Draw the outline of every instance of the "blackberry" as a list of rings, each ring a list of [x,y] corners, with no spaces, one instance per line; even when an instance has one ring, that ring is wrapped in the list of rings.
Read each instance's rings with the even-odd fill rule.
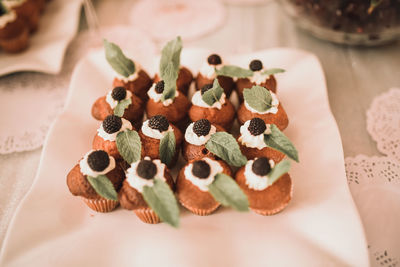
[[[196,135],[200,137],[201,136],[206,136],[210,131],[211,127],[211,123],[206,119],[200,119],[195,122],[193,126],[193,131]]]
[[[210,167],[208,163],[202,160],[199,160],[194,162],[193,161],[192,174],[195,176],[201,179],[203,179],[207,178],[210,174]]]
[[[111,95],[113,99],[117,101],[121,101],[121,100],[125,99],[127,92],[126,94],[126,89],[123,87],[115,87],[112,91]]]
[[[163,80],[160,81],[156,84],[155,89],[156,93],[159,94],[163,93],[165,84]]]
[[[262,157],[255,160],[252,165],[252,170],[256,175],[263,176],[267,175],[271,170],[271,165],[270,167],[269,159],[265,157]]]
[[[162,115],[155,115],[149,119],[149,123],[148,124],[150,128],[157,130],[161,131],[159,132],[167,131],[169,127],[169,123],[166,117]]]
[[[90,168],[94,171],[100,172],[104,170],[109,166],[110,160],[108,154],[103,150],[96,150],[98,151],[94,151],[88,155],[87,162]]]
[[[145,179],[153,179],[157,172],[157,168],[155,164],[150,160],[143,160],[138,163],[136,171],[139,176]]]
[[[209,56],[207,60],[210,65],[218,65],[222,63],[221,57],[220,56],[216,54],[213,54]]]
[[[116,132],[120,130],[122,125],[122,121],[120,117],[113,115],[108,115],[102,124],[103,128],[106,133],[111,134]]]
[[[259,60],[252,60],[249,65],[250,70],[254,71],[258,71],[262,69],[263,67],[263,65],[261,61]]]
[[[265,123],[262,119],[258,118],[254,118],[250,120],[250,123],[248,127],[249,132],[254,136],[257,136],[265,132],[266,128],[266,124]]]
[[[202,95],[207,91],[213,87],[213,84],[208,84],[204,85],[201,89],[201,95]]]

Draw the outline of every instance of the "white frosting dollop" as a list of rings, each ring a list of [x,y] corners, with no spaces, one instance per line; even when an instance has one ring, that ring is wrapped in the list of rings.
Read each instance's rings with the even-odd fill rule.
[[[109,164],[104,170],[99,172],[92,170],[87,161],[88,160],[88,156],[95,150],[92,150],[85,154],[85,155],[81,161],[79,163],[81,173],[88,176],[95,177],[106,174],[111,171],[115,168],[115,159],[111,156],[109,156]]]
[[[116,72],[115,73],[116,78],[124,82],[124,83],[128,83],[129,82],[134,81],[139,77],[139,73],[141,69],[141,66],[139,64],[132,60],[133,61],[135,66],[135,69],[134,73],[133,73],[127,77],[123,76]]]
[[[0,17],[0,28],[6,27],[7,23],[15,21],[17,17],[15,11],[12,10],[7,13],[1,16]]]
[[[226,96],[223,92],[220,98],[219,101],[217,101],[212,105],[211,106],[204,102],[202,98],[201,92],[200,90],[195,92],[192,98],[192,104],[198,106],[208,108],[214,108],[221,109],[223,104],[226,102]]]
[[[123,118],[121,118],[122,122],[122,124],[121,128],[117,132],[110,134],[106,132],[105,131],[102,124],[101,125],[99,129],[97,129],[98,135],[104,139],[106,141],[115,141],[116,139],[117,134],[120,132],[122,132],[128,129],[128,130],[132,130],[133,128],[131,123],[127,120]]]
[[[254,109],[244,100],[244,104],[247,110],[251,111],[252,113],[265,114],[269,113],[276,114],[278,111],[279,101],[275,93],[274,93],[270,91],[270,92],[272,99],[271,104],[271,108],[263,112],[260,112]]]
[[[134,163],[133,162],[130,168],[126,171],[126,179],[129,185],[133,188],[142,193],[143,191],[143,187],[146,186],[152,187],[154,184],[154,179],[145,179],[141,177],[137,174],[137,167],[140,161],[138,161]],[[165,165],[160,160],[156,159],[151,161],[156,165],[157,169],[157,174],[156,172],[155,178],[158,178],[164,181],[166,181],[165,176],[164,178]],[[149,156],[144,158],[146,160],[150,160]]]
[[[265,82],[265,81],[271,76],[267,74],[263,74],[261,73],[265,71],[265,69],[261,69],[263,70],[255,71],[253,72],[253,76],[249,78],[251,82],[256,84],[259,85]]]
[[[155,102],[161,102],[162,94],[163,93],[159,94],[155,91],[156,82],[155,84],[154,82],[152,86],[147,93],[150,99],[151,99]],[[173,103],[173,99],[168,99],[164,101],[161,103],[165,106],[168,106],[172,104]],[[175,95],[175,97],[178,97],[179,95],[179,90],[176,90]]]
[[[201,179],[193,175],[192,171],[193,165],[193,163],[192,163],[185,167],[184,174],[186,179],[196,186],[202,191],[207,192],[208,190],[208,186],[214,181],[215,177],[215,175],[222,172],[223,168],[218,161],[213,160],[209,158],[204,158],[201,160],[203,160],[209,164],[210,168],[210,173],[208,177],[204,179]]]
[[[25,0],[3,0],[3,3],[5,7],[9,10],[13,8],[17,7],[21,5],[25,2],[27,1]]]
[[[194,122],[192,122],[187,128],[185,132],[185,139],[188,143],[199,146],[204,145],[210,138],[212,134],[216,133],[216,127],[212,125],[211,126],[209,133],[205,136],[198,136],[193,130]]]
[[[112,89],[111,91],[107,93],[106,97],[106,101],[110,106],[113,109],[118,105],[119,101],[115,100],[112,96]],[[132,97],[132,93],[128,90],[126,90],[126,95],[124,99],[122,100],[124,100],[128,99]]]
[[[255,190],[260,191],[265,189],[272,184],[269,179],[268,175],[262,176],[260,176],[256,174],[252,171],[252,165],[254,161],[255,160],[249,160],[246,164],[244,173],[246,185],[251,189]],[[275,166],[275,162],[273,160],[269,160],[270,165],[271,169]]]
[[[224,66],[223,65],[222,63],[217,65],[212,65],[207,62],[209,61],[207,61],[203,63],[199,71],[200,74],[208,79],[215,79],[216,76],[215,69],[219,70],[220,69]]]
[[[162,139],[167,133],[168,132],[172,132],[174,131],[172,126],[170,124],[169,127],[166,131],[160,132],[160,131],[156,129],[152,129],[149,125],[149,120],[146,120],[143,124],[141,128],[143,134],[149,137],[156,139]]]
[[[264,134],[270,134],[271,132],[270,128],[270,124],[266,124],[266,130],[262,133],[256,136],[252,135],[248,129],[248,128],[250,124],[250,120],[247,120],[240,128],[240,132],[241,134],[238,140],[241,144],[246,146],[247,147],[260,149],[260,150],[266,147],[268,147],[267,146],[264,141]]]

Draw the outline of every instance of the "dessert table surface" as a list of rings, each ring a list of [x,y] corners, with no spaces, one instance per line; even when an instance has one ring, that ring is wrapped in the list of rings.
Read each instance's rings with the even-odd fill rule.
[[[367,48],[343,46],[316,39],[300,30],[296,26],[284,12],[276,1],[262,1],[253,5],[240,5],[224,4],[226,12],[224,24],[211,33],[199,38],[183,42],[185,47],[199,47],[208,49],[213,52],[224,54],[244,53],[276,47],[287,47],[303,49],[315,54],[320,60],[326,76],[330,107],[335,118],[342,138],[344,156],[353,158],[360,154],[368,156],[385,157],[377,148],[376,143],[367,130],[367,113],[374,98],[386,92],[391,88],[400,86],[400,42],[379,47]],[[17,206],[32,184],[40,159],[42,147],[28,151],[14,152],[0,155],[0,247],[3,242],[8,226]],[[122,24],[129,24],[130,7],[134,1],[126,0],[122,1],[101,0],[93,2],[102,28]],[[374,247],[375,251],[370,251],[370,259],[372,265],[378,266],[381,260],[379,253],[391,261],[400,261],[400,245],[395,249],[385,248],[381,240],[375,248],[369,232],[367,218],[360,212],[367,234],[368,245]],[[56,98],[63,102],[68,89],[68,73],[63,76],[63,72],[68,72],[72,67],[67,65],[58,76],[65,78],[57,80],[45,74],[43,78],[59,82]],[[25,73],[19,73],[9,77],[0,77],[0,104],[1,94],[5,92],[4,84],[9,83],[9,79],[26,79]],[[79,29],[75,42],[75,46],[80,43],[76,41],[88,28],[82,11]],[[77,55],[70,50],[66,52],[65,61],[72,65],[76,62],[69,58]],[[26,83],[27,88],[39,88],[41,80],[35,79],[34,84]],[[55,178],[64,177],[65,173],[54,173]],[[164,42],[155,42],[156,48],[160,49]],[[59,113],[62,106],[61,106],[48,112]],[[4,113],[0,115],[12,118],[13,114]],[[24,121],[19,119],[18,124],[24,128]],[[391,214],[400,218],[398,210]],[[8,130],[0,124],[1,131]],[[390,241],[390,235],[395,233],[390,233],[386,238]],[[41,97],[37,97],[36,101],[40,101]],[[1,124],[5,119],[0,119]],[[394,159],[395,164],[400,164]]]

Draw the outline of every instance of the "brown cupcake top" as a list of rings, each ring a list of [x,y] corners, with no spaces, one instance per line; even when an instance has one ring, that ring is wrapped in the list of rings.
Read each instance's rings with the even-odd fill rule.
[[[68,173],[67,178],[67,185],[71,193],[76,196],[79,196],[90,199],[98,199],[102,197],[96,193],[96,192],[90,184],[87,179],[87,175],[83,173],[81,169],[81,165],[85,165],[89,168],[91,168],[90,165],[95,166],[101,166],[102,164],[99,160],[95,160],[95,162],[91,164],[84,163],[80,164],[82,160],[87,160],[86,155],[79,163],[75,165],[73,169]],[[125,179],[125,175],[122,169],[119,164],[115,164],[115,167],[111,170],[104,174],[113,184],[116,191],[118,192],[122,185],[122,181]],[[95,173],[99,171],[91,170]],[[106,171],[109,166],[104,168]]]
[[[202,191],[197,185],[193,184],[193,182],[189,180],[185,173],[185,169],[191,165],[193,165],[193,162],[184,166],[179,173],[177,180],[177,194],[180,201],[184,203],[185,206],[194,207],[201,209],[209,209],[213,207],[218,203],[211,194],[207,191]],[[211,160],[218,163],[222,168],[222,172],[230,176],[233,174],[230,168],[226,163],[221,160],[213,160],[209,158]]]
[[[124,182],[118,196],[121,206],[126,209],[131,210],[139,209],[148,207],[148,206],[142,195],[140,191],[140,186],[146,183],[147,179],[139,176],[146,176],[150,182],[154,177],[154,175],[158,175],[152,173],[151,168],[155,166],[147,166],[143,167],[142,174],[139,166],[140,162],[133,165],[127,172],[127,178]],[[160,171],[161,165],[164,168],[163,175],[167,183],[174,192],[174,184],[173,179],[167,167],[158,160],[152,160],[146,159],[141,162],[147,161],[155,163],[156,168],[156,172]],[[142,181],[133,181],[136,179]]]
[[[237,172],[235,177],[236,181],[248,198],[249,202],[251,208],[259,210],[274,210],[278,208],[282,205],[286,205],[290,201],[292,192],[292,182],[290,177],[288,173],[283,174],[281,177],[272,184],[261,190],[257,190],[249,187],[247,179],[245,174],[246,166],[242,166]],[[264,170],[255,170],[261,172]]]

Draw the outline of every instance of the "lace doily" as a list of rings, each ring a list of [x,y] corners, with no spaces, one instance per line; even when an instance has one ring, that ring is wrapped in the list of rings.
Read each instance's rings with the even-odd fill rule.
[[[367,129],[371,136],[377,143],[378,150],[384,154],[394,157],[400,162],[400,89],[396,88],[392,88],[392,89],[374,99],[370,108],[367,113]]]
[[[130,21],[135,27],[139,28],[148,33],[155,39],[159,41],[164,41],[172,39],[178,35],[187,40],[192,40],[215,30],[222,25],[225,20],[226,14],[224,6],[219,1],[207,0],[198,1],[196,0],[170,0],[166,1],[150,0],[142,0],[135,4],[130,15]]]
[[[346,158],[346,173],[350,189],[362,219],[367,237],[370,256],[372,266],[397,266],[400,262],[400,229],[399,225],[400,219],[400,127],[400,89],[392,89],[387,92],[375,98],[372,103],[370,108],[367,112],[367,123],[368,131],[372,137],[377,143],[378,149],[387,156],[377,156],[369,157],[362,155]]]
[[[30,72],[18,73],[6,76],[0,78],[0,112],[5,115],[0,117],[0,154],[32,150],[38,148],[42,145],[49,128],[53,121],[62,110],[68,90],[71,75],[75,65],[91,48],[103,46],[101,38],[95,38],[91,33],[84,31],[77,36],[71,43],[66,51],[65,58],[61,72],[57,75]],[[155,46],[146,35],[141,32],[125,26],[120,26],[109,28],[101,29],[101,35],[121,45],[125,49],[129,49],[129,45],[135,45],[136,50],[155,52]]]

